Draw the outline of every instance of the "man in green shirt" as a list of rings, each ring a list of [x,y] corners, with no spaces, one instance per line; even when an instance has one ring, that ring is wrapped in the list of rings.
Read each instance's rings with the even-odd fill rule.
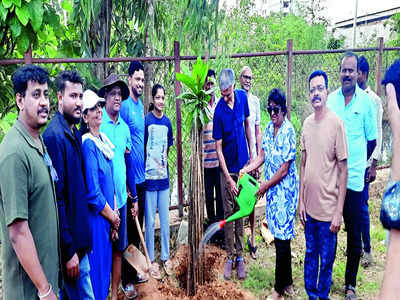
[[[18,118],[0,145],[0,229],[2,245],[3,277],[4,300],[15,299],[19,300],[34,299],[57,299],[59,272],[59,247],[58,220],[54,182],[57,176],[40,134],[40,128],[44,126],[48,120],[49,108],[48,84],[49,80],[47,71],[40,67],[32,65],[28,65],[18,69],[12,76],[18,111]]]

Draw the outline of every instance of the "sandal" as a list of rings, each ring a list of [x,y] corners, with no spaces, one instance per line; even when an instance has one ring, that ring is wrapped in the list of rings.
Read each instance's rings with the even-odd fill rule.
[[[127,299],[133,299],[137,297],[138,295],[137,291],[135,289],[133,284],[130,283],[125,286],[126,287],[122,286],[122,289]]]
[[[162,278],[159,268],[159,265],[155,262],[153,262],[149,270],[150,276],[154,278],[154,279],[161,280]]]
[[[172,263],[169,259],[165,261],[164,260],[163,267],[167,275],[170,276],[173,274],[173,267]]]
[[[248,248],[251,256],[255,261],[257,257],[257,255],[256,250],[257,252],[257,246],[253,246],[250,241],[250,237],[248,237],[247,242]]]
[[[286,296],[293,297],[295,293],[293,285],[290,285],[284,288],[284,293]]]
[[[349,285],[347,287],[346,285],[345,294],[345,300],[352,300],[357,299],[356,294],[355,288],[353,286]],[[350,290],[353,293],[349,293]]]

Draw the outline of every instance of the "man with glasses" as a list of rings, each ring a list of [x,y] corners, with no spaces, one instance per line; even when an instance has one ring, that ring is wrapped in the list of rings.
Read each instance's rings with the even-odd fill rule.
[[[224,213],[225,218],[232,214],[237,208],[237,204],[235,200],[235,196],[238,192],[237,187],[238,173],[249,160],[249,153],[252,160],[252,151],[251,147],[252,143],[251,136],[248,103],[246,93],[241,90],[235,90],[235,77],[232,69],[223,69],[219,76],[219,85],[222,96],[217,105],[214,112],[213,137],[216,141],[216,148],[221,170],[221,185]],[[224,276],[225,280],[230,280],[232,275],[233,260],[236,254],[236,262],[237,274],[239,279],[245,279],[246,275],[242,254],[243,248],[242,242],[243,236],[243,220],[239,219],[232,223],[227,223],[224,228],[225,242],[228,258],[225,265]]]
[[[304,279],[306,291],[310,299],[329,299],[329,294],[332,281],[332,270],[336,252],[337,234],[341,226],[344,201],[346,193],[347,175],[347,159],[348,155],[345,131],[342,120],[326,106],[328,91],[328,79],[326,73],[320,70],[315,70],[309,77],[309,97],[314,113],[304,120],[301,141],[302,154],[301,158],[300,175],[299,216],[305,231],[306,249],[304,264]]]
[[[367,161],[373,152],[376,145],[377,131],[376,110],[376,106],[373,100],[363,90],[358,87],[357,82],[358,56],[351,52],[346,52],[341,60],[340,69],[340,75],[341,87],[328,95],[327,107],[334,111],[343,121],[345,128],[349,155],[348,158],[348,176],[346,196],[343,211],[343,216],[345,225],[347,232],[347,258],[345,278],[345,295],[346,299],[356,299],[356,280],[360,259],[362,247],[361,239],[362,217],[362,209],[364,182],[364,177]]]
[[[258,97],[251,93],[250,90],[252,86],[252,82],[253,76],[251,68],[248,66],[244,66],[240,72],[239,81],[242,88],[247,94],[250,116],[249,116],[252,141],[252,155],[254,160],[260,152],[261,144],[260,121],[260,103]],[[255,211],[253,210],[249,217],[251,230],[251,237],[248,238],[247,242],[252,259],[256,259],[256,252],[257,248],[255,245],[255,219],[256,221]],[[260,176],[259,169],[255,169],[251,174],[254,178],[258,180]]]

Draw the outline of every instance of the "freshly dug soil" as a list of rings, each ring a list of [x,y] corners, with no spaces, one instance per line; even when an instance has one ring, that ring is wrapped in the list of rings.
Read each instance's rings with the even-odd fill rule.
[[[136,299],[153,300],[163,299],[168,300],[182,299],[189,300],[212,299],[242,299],[247,300],[256,298],[249,292],[241,290],[238,285],[231,281],[225,281],[223,278],[223,272],[226,255],[225,251],[215,246],[209,245],[205,246],[205,285],[198,286],[196,296],[190,297],[186,297],[186,278],[187,274],[188,246],[184,245],[177,250],[172,261],[174,265],[174,276],[166,278],[163,282],[155,280],[152,278],[146,283],[135,286],[140,296]],[[119,294],[119,300],[125,299],[123,294]]]

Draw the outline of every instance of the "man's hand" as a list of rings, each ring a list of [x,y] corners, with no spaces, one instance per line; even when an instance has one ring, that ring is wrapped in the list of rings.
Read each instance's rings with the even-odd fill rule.
[[[133,218],[136,218],[134,217],[138,216],[139,213],[138,202],[134,202],[131,209],[131,213]]]
[[[257,196],[258,198],[262,198],[263,197],[265,193],[268,189],[269,188],[267,183],[266,181],[261,184],[260,184],[259,188],[257,192]]]
[[[68,277],[73,278],[78,278],[79,276],[79,259],[77,254],[75,253],[72,257],[66,264],[67,273]]]
[[[305,224],[307,220],[305,206],[302,200],[301,202],[300,200],[299,205],[299,217],[302,224],[304,228],[305,226]]]
[[[237,185],[235,181],[233,180],[231,176],[230,175],[227,179],[227,182],[229,186],[230,191],[235,195],[239,194],[238,193]]]
[[[335,212],[335,213],[332,220],[330,228],[330,231],[334,233],[337,233],[340,229],[342,222],[342,213],[339,212]]]
[[[370,183],[374,181],[375,181],[376,177],[376,162],[374,163],[372,163],[368,170],[367,177],[366,179],[368,183]]]

